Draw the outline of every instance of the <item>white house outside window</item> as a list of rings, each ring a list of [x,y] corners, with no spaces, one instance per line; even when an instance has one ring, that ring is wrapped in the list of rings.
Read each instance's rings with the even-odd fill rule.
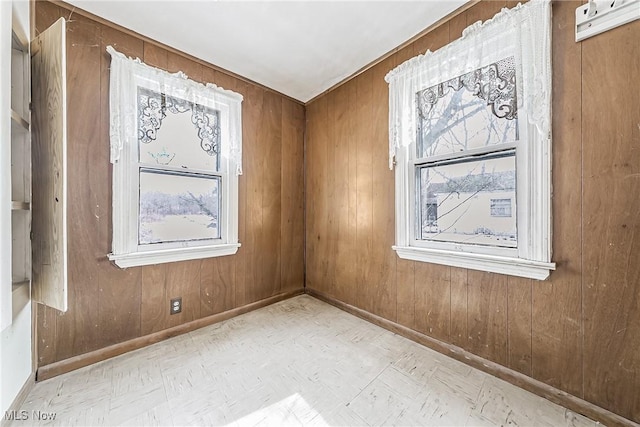
[[[551,8],[548,0],[533,0],[510,10],[506,9],[485,23],[477,23],[465,30],[463,37],[440,50],[416,57],[402,64],[386,76],[390,89],[390,167],[396,166],[396,252],[403,258],[541,279],[546,278],[555,266],[551,261],[551,239],[550,170],[551,164],[550,109],[551,73],[550,60]]]
[[[188,79],[182,73],[172,74],[147,66],[138,60],[130,60],[109,46],[108,51],[112,55],[110,87],[111,129],[111,160],[113,164],[113,251],[108,257],[121,267],[126,267],[234,254],[239,246],[237,234],[238,176],[241,172],[241,95],[210,85],[203,85]]]

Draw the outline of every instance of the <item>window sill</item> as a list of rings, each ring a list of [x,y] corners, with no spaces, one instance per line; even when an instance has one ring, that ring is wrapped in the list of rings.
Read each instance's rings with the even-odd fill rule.
[[[439,264],[503,274],[528,278],[539,280],[545,280],[556,267],[555,263],[549,263],[524,259],[491,255],[424,248],[392,246],[400,258],[417,261],[434,263]]]
[[[112,254],[108,254],[108,258],[121,268],[140,266],[164,263],[190,260],[231,255],[235,254],[241,245],[237,244],[225,244],[221,245],[180,248],[152,251],[148,251],[116,255]]]

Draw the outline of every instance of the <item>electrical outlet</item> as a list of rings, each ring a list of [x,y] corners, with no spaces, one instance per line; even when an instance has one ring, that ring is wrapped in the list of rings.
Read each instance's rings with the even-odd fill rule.
[[[182,310],[182,297],[177,297],[179,298],[175,298],[171,299],[170,304],[170,315],[177,314],[181,312]]]

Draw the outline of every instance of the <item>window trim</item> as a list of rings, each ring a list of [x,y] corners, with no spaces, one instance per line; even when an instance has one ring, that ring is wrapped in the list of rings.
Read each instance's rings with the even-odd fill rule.
[[[550,34],[551,10],[548,0],[539,0],[520,5],[513,9],[505,9],[488,22],[475,24],[463,33],[463,37],[439,50],[415,57],[400,65],[386,76],[386,80],[390,85],[390,167],[395,166],[395,180],[396,244],[392,247],[400,258],[543,280],[555,269],[555,263],[551,262],[551,138],[550,117],[551,103]],[[465,68],[467,72],[499,59],[506,54],[503,48],[516,50],[517,61],[535,61],[520,64],[521,73],[518,84],[520,140],[515,144],[517,185],[515,205],[518,234],[518,249],[474,245],[450,242],[416,241],[414,222],[416,205],[415,196],[416,165],[424,162],[425,158],[417,159],[414,117],[416,91],[439,83],[455,76],[433,74],[434,70],[460,67],[458,61],[454,67],[446,62],[466,58]],[[519,46],[514,41],[511,49],[504,39],[519,40],[509,31],[528,31],[532,38],[531,44]],[[477,41],[486,50],[481,62],[474,62],[473,47]],[[469,156],[485,149],[468,151],[457,156]],[[541,20],[545,23],[540,28],[530,25]],[[487,56],[487,49],[489,45],[497,47]],[[442,156],[435,156],[428,161],[437,160]]]
[[[160,166],[138,162],[138,178],[144,172],[155,171],[155,173],[169,172],[179,176],[195,177],[203,179],[217,179],[219,187],[218,201],[219,205],[218,220],[219,237],[207,239],[181,240],[165,242],[149,243],[141,244],[139,233],[136,238],[137,252],[145,252],[162,250],[203,246],[210,245],[206,242],[223,242],[224,235],[223,232],[227,228],[224,222],[229,215],[224,211],[227,206],[223,199],[223,195],[226,191],[224,187],[227,185],[227,175],[220,172],[201,171],[196,169],[179,169],[174,167]],[[138,199],[138,222],[140,217],[139,207],[141,202]]]
[[[241,109],[242,95],[210,84],[206,86],[188,79],[181,73],[171,74],[130,59],[108,47],[108,51],[112,56],[112,70],[114,59],[131,61],[127,84],[114,84],[113,79],[121,76],[112,76],[112,89],[118,86],[120,103],[114,107],[114,97],[112,92],[111,119],[111,145],[113,169],[112,206],[113,235],[112,250],[107,257],[121,268],[232,255],[236,253],[241,245],[238,241],[238,176],[241,172]],[[220,111],[221,134],[218,171],[205,171],[209,175],[221,176],[219,223],[220,238],[202,240],[139,245],[139,233],[139,171],[150,166],[154,169],[166,169],[140,161],[138,157],[139,143],[137,135],[137,90],[139,86],[180,98],[185,99],[184,94],[189,93],[194,102]],[[202,172],[197,169],[185,169],[186,172],[195,173]],[[136,116],[133,123],[127,114]],[[119,125],[114,127],[114,120]]]
[[[415,143],[396,149],[395,181],[396,185],[396,244],[392,248],[400,258],[416,261],[439,264],[542,280],[546,279],[555,267],[555,263],[543,260],[550,259],[551,225],[550,197],[551,185],[550,164],[550,140],[537,137],[537,133],[528,129],[529,141],[518,149],[526,151],[525,156],[516,154],[518,186],[529,191],[516,190],[516,212],[518,224],[518,249],[472,245],[449,242],[424,242],[420,245],[415,242],[412,216],[415,211],[415,163],[412,158],[411,151],[415,151]],[[521,174],[525,177],[526,182],[522,182]],[[540,150],[533,149],[537,144]],[[534,236],[542,236],[537,240]],[[528,156],[530,161],[523,159]],[[532,127],[528,124],[522,127]]]
[[[482,254],[503,256],[510,257],[518,257],[518,249],[509,247],[485,245],[475,245],[449,241],[441,241],[416,238],[417,226],[415,222],[417,215],[417,208],[413,208],[410,217],[409,227],[410,239],[409,237],[410,246],[462,252],[473,252]],[[416,174],[419,168],[424,164],[433,163],[435,164],[447,161],[462,161],[479,155],[479,153],[491,157],[497,153],[513,151],[516,153],[516,163],[517,161],[517,150],[514,143],[505,143],[488,148],[469,150],[462,155],[459,152],[447,157],[443,156],[438,156],[440,160],[424,162],[424,158],[417,161],[410,161],[409,164],[414,171],[410,178],[409,206],[417,206],[417,192],[416,184],[417,178]],[[520,238],[520,232],[518,226],[518,238]],[[468,155],[471,151],[474,155]],[[413,144],[409,149],[413,149]],[[518,197],[517,190],[516,197]]]

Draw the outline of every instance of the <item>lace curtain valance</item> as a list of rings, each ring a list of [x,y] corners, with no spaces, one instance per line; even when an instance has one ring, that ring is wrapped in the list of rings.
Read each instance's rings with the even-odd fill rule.
[[[405,62],[388,73],[385,79],[389,85],[389,166],[392,170],[397,149],[407,147],[416,141],[418,115],[432,107],[450,89],[457,91],[463,88],[486,102],[496,116],[509,119],[521,112],[525,113],[526,120],[535,127],[541,138],[550,138],[551,65],[549,61],[551,45],[551,8],[549,0],[533,0],[512,9],[504,9],[493,18],[483,23],[477,22],[466,29],[461,38],[434,52],[428,51]],[[508,53],[503,60],[486,63],[498,51]]]
[[[139,59],[132,60],[108,45],[107,52],[111,55],[110,86],[110,159],[113,164],[119,160],[121,151],[126,144],[148,143],[153,140],[167,111],[178,112],[192,111],[191,119],[205,155],[220,154],[223,158],[231,160],[235,167],[236,174],[242,174],[241,123],[239,119],[242,99],[241,95],[209,83],[205,85],[191,80],[182,72],[172,74],[145,64]],[[213,108],[204,107],[215,105],[220,97],[236,101],[225,103],[238,111],[229,115],[228,135],[221,135],[220,120],[220,112]],[[152,82],[157,91],[139,89],[140,82]],[[137,110],[144,107],[143,115]],[[168,92],[175,96],[167,96]]]

